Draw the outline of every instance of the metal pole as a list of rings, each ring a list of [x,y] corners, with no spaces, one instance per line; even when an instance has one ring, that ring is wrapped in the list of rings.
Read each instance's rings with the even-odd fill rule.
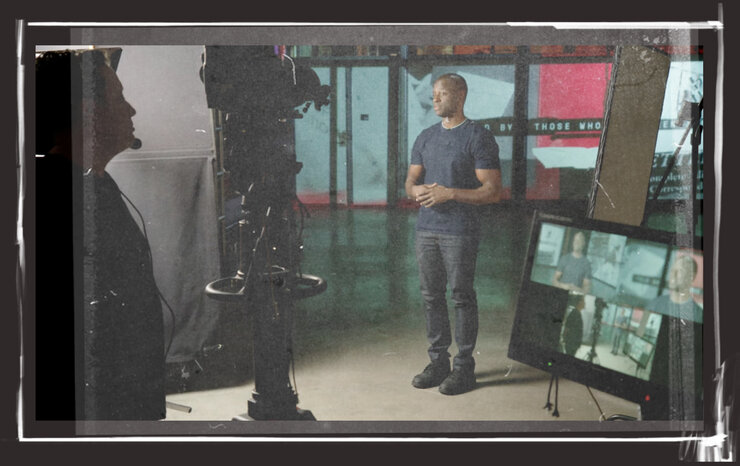
[[[346,93],[345,98],[346,138],[346,178],[347,206],[353,206],[353,178],[352,123],[352,68],[353,67],[349,66],[345,68],[345,81]]]
[[[329,203],[331,208],[336,207],[337,203],[337,139],[337,67],[333,64],[330,69],[330,85],[331,89],[330,100],[330,133],[329,176]]]
[[[511,194],[512,200],[519,201],[526,199],[527,162],[527,130],[528,108],[528,98],[529,64],[527,58],[528,51],[526,46],[518,47],[515,69],[515,90],[514,117],[514,129],[512,155]]]
[[[396,204],[398,200],[399,186],[399,119],[400,67],[399,60],[392,60],[388,69],[388,75],[389,79],[388,88],[388,129],[387,192],[387,205],[392,206]]]

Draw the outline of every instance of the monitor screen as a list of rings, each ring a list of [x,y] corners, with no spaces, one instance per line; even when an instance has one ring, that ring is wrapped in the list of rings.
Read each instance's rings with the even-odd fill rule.
[[[698,241],[661,232],[588,219],[576,220],[536,213],[533,224],[509,351],[510,358],[641,404],[644,418],[698,420],[702,418],[703,255]]]

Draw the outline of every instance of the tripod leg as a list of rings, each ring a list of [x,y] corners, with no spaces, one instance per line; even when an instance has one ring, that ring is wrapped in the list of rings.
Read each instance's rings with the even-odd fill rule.
[[[544,409],[550,410],[552,408],[552,404],[550,401],[551,390],[555,376],[553,375],[551,378],[548,390],[546,405],[545,404]]]
[[[555,380],[555,406],[552,415],[556,417],[559,417],[558,404],[558,399],[559,383],[559,379],[556,375]]]

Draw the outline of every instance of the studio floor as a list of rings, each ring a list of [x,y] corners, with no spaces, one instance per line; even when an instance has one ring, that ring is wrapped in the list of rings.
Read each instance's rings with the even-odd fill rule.
[[[295,303],[293,337],[294,362],[290,376],[299,397],[299,407],[310,411],[320,421],[516,421],[518,431],[546,422],[599,421],[615,414],[640,417],[638,405],[561,378],[557,397],[559,418],[545,407],[551,375],[506,357],[515,314],[517,296],[528,239],[528,214],[501,210],[483,218],[484,232],[479,254],[476,281],[480,313],[480,327],[476,352],[477,389],[459,396],[444,396],[435,388],[422,390],[412,387],[411,380],[427,363],[425,331],[413,246],[416,211],[369,209],[341,210],[313,209],[305,224],[302,272],[326,278],[329,287],[323,294]],[[232,317],[210,343],[226,347],[194,363],[171,370],[179,380],[166,398],[173,405],[190,407],[190,412],[169,408],[166,421],[227,421],[245,413],[254,385],[249,359],[248,318]],[[241,347],[229,353],[229,342],[240,341]],[[226,361],[235,354],[240,361]],[[550,399],[556,401],[554,387]]]

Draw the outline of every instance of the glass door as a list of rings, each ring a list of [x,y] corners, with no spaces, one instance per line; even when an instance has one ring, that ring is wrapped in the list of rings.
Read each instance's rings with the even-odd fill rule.
[[[388,163],[388,67],[358,67],[346,68],[346,105],[344,109],[345,130],[347,135],[346,169],[347,203],[351,205],[383,205],[387,203]]]
[[[298,161],[303,163],[303,167],[297,178],[297,191],[300,200],[307,204],[329,204],[332,178],[336,187],[336,203],[342,205],[385,205],[387,201],[388,129],[389,122],[388,101],[389,76],[387,67],[356,66],[352,67],[337,67],[334,74],[329,67],[314,67],[322,83],[328,83],[334,90],[334,100],[319,111],[310,108],[296,123],[296,152]],[[331,125],[336,124],[335,160],[331,156]],[[331,112],[336,112],[333,122]]]

